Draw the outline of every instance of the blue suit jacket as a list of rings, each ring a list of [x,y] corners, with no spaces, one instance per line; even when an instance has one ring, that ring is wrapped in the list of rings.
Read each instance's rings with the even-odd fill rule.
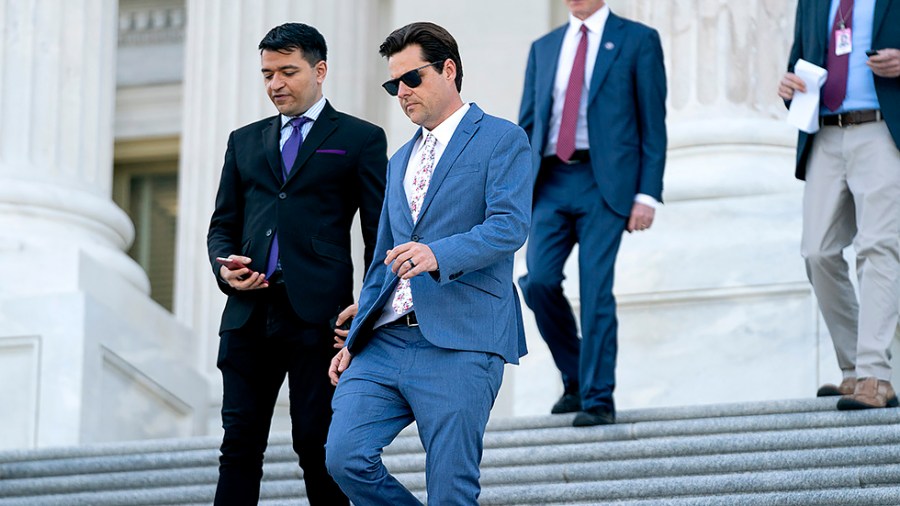
[[[369,269],[360,295],[358,316],[354,319],[346,344],[352,354],[358,353],[372,336],[372,326],[389,300],[399,278],[383,263],[388,249],[410,241],[423,242],[431,248],[438,262],[439,271],[411,278],[411,289],[415,310],[423,337],[440,348],[496,353],[512,364],[526,353],[525,336],[518,296],[512,280],[514,254],[524,243],[530,226],[531,198],[529,146],[523,131],[510,122],[486,114],[473,103],[458,126],[434,171],[417,222],[413,224],[403,184],[404,177],[414,144],[421,134],[421,129],[392,156],[389,163],[386,192],[377,234],[376,255]]]
[[[828,19],[830,7],[830,0],[800,0],[797,5],[794,40],[789,59],[788,69],[792,72],[797,61],[801,58],[821,67],[825,67],[828,47]],[[900,0],[876,0],[872,31],[872,49],[900,48]],[[882,113],[896,145],[900,148],[900,78],[886,78],[874,76],[875,89]],[[795,177],[804,181],[808,158],[810,153],[814,134],[799,132]],[[853,51],[864,51],[870,48],[859,48],[854,47]]]
[[[623,216],[630,215],[635,195],[642,192],[662,202],[662,184],[667,142],[665,119],[666,80],[662,49],[658,33],[647,26],[610,14],[604,29],[588,92],[588,131],[592,169],[603,198],[613,211]],[[559,56],[567,24],[534,41],[531,47],[527,67],[519,123],[529,136],[532,148],[532,180],[536,180],[549,129],[553,88]]]

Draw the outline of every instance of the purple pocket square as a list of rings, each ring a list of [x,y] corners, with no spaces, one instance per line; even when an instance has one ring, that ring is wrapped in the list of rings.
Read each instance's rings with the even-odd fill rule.
[[[320,149],[315,151],[316,153],[327,154],[346,155],[346,151],[345,150],[333,149]]]

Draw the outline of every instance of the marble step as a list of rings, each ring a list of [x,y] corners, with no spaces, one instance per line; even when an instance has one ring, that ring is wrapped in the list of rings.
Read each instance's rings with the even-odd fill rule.
[[[833,399],[800,400],[622,411],[615,426],[571,428],[571,415],[499,419],[489,423],[482,466],[482,504],[849,504],[900,504],[900,409],[836,412]],[[0,505],[71,505],[210,504],[217,477],[218,437],[98,444],[80,447],[0,452]],[[260,504],[305,504],[302,475],[290,445],[290,434],[273,434],[267,455]],[[385,452],[385,463],[397,477],[424,501],[424,455],[414,426],[405,430]],[[870,502],[841,503],[859,496]]]

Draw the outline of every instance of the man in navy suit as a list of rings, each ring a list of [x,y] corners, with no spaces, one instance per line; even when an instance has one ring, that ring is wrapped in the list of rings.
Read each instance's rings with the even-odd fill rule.
[[[217,365],[222,372],[224,390],[222,412],[224,433],[215,505],[256,505],[259,498],[263,459],[276,400],[284,379],[288,378],[293,444],[303,471],[308,501],[313,505],[348,505],[348,501],[326,471],[324,444],[331,417],[330,403],[333,390],[326,375],[333,354],[331,322],[352,299],[353,279],[350,232],[354,215],[359,211],[367,261],[371,261],[384,189],[386,165],[386,138],[382,128],[335,110],[323,95],[322,86],[327,73],[326,41],[314,27],[292,22],[273,28],[260,43],[262,81],[279,114],[235,130],[229,137],[216,202],[208,233],[209,259],[220,289],[228,296],[220,328],[221,337]],[[226,266],[216,261],[219,256],[237,262]]]
[[[805,181],[801,248],[810,281],[834,345],[843,380],[839,385],[827,384],[819,389],[817,396],[841,396],[836,407],[843,410],[876,408],[899,405],[891,383],[890,347],[898,327],[898,302],[900,291],[900,109],[900,0],[800,0],[797,5],[795,36],[787,72],[780,82],[778,93],[786,101],[792,100],[795,90],[806,92],[805,82],[792,72],[799,58],[829,70],[821,91],[820,130],[813,135],[800,132],[795,177]],[[858,299],[842,251],[852,243],[857,255]]]
[[[485,114],[477,105],[461,101],[462,65],[455,39],[444,29],[431,23],[413,23],[391,33],[380,47],[392,78],[383,87],[398,98],[402,110],[420,129],[390,158],[385,198],[378,231],[375,259],[370,267],[359,299],[358,313],[351,307],[338,320],[356,313],[344,346],[333,359],[330,374],[337,387],[333,402],[334,414],[326,448],[328,470],[354,504],[419,505],[419,501],[388,472],[381,461],[381,451],[405,427],[415,420],[425,451],[428,504],[477,504],[484,429],[502,380],[504,363],[515,363],[526,353],[521,311],[512,278],[514,254],[525,241],[529,226],[531,200],[529,148],[525,133],[513,123]]]
[[[537,324],[562,375],[564,394],[551,410],[552,414],[578,411],[573,422],[576,427],[615,423],[614,387],[617,346],[617,323],[613,284],[615,261],[623,231],[642,231],[651,227],[661,197],[667,140],[665,122],[666,79],[660,38],[655,30],[612,14],[603,0],[566,0],[570,11],[569,23],[534,41],[529,55],[519,122],[531,139],[534,195],[532,226],[527,249],[528,274],[520,279],[526,303],[534,312]],[[582,338],[579,342],[574,314],[562,290],[563,267],[575,244],[579,243],[579,267]]]

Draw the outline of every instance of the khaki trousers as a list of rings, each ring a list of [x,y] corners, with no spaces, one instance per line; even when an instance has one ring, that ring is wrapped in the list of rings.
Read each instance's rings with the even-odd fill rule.
[[[825,126],[815,136],[807,169],[803,206],[803,231],[801,247],[808,275],[835,348],[839,365],[845,377],[871,377],[891,381],[889,348],[898,326],[898,306],[900,302],[900,153],[884,121],[847,127]],[[852,243],[857,255],[858,300],[850,279],[849,268],[841,252]]]

